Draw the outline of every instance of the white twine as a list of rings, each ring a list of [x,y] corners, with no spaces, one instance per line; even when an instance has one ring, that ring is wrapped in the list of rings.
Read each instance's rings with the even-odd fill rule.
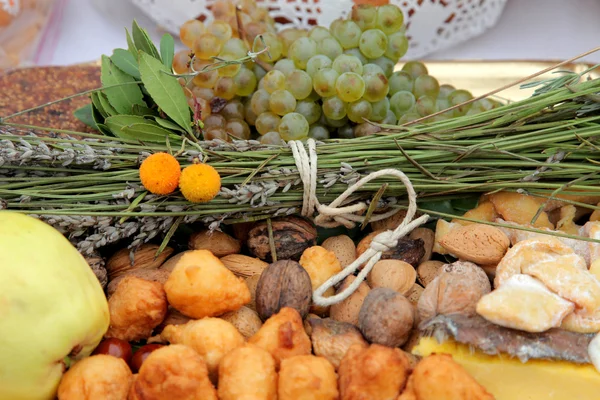
[[[395,176],[404,184],[407,190],[409,204],[407,212],[403,220],[396,229],[384,231],[373,238],[369,248],[359,257],[340,272],[330,278],[313,292],[313,303],[318,306],[328,306],[341,302],[350,296],[360,285],[376,263],[380,260],[383,253],[395,247],[400,239],[428,220],[429,215],[423,215],[413,221],[417,209],[416,198],[416,193],[408,177],[398,169],[385,169],[372,173],[361,179],[351,186],[333,201],[329,206],[320,204],[316,196],[317,176],[317,164],[316,143],[310,137],[307,141],[309,151],[307,153],[301,141],[293,141],[287,142],[291,148],[297,168],[304,186],[302,215],[306,217],[312,217],[316,208],[318,214],[314,220],[317,225],[324,227],[334,227],[342,225],[348,228],[354,227],[356,222],[362,222],[365,218],[355,214],[365,210],[369,207],[363,202],[343,207],[339,207],[351,194],[370,181],[383,176]],[[357,268],[366,263],[364,267],[351,284],[341,292],[331,297],[323,297],[324,293],[353,273]],[[371,218],[372,221],[380,220],[395,214],[399,210],[394,210]]]

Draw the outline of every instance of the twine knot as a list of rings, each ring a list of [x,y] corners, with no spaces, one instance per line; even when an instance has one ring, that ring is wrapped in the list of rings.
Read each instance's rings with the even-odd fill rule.
[[[313,217],[315,210],[319,214],[313,219],[316,225],[327,228],[342,225],[348,228],[354,227],[356,223],[364,221],[364,217],[355,214],[368,209],[367,203],[362,202],[346,206],[341,206],[348,197],[365,184],[382,176],[393,176],[399,179],[406,187],[409,201],[408,209],[405,217],[396,229],[384,231],[374,237],[368,249],[352,263],[344,268],[341,272],[331,277],[313,292],[313,303],[318,306],[329,306],[342,301],[351,295],[364,280],[375,264],[381,257],[383,253],[395,247],[400,239],[428,220],[429,216],[425,215],[413,220],[416,210],[416,193],[408,177],[398,169],[386,169],[374,172],[361,179],[351,186],[327,206],[320,204],[316,196],[317,174],[317,162],[316,143],[311,137],[307,141],[308,153],[301,141],[288,141],[304,188],[303,197],[302,215],[306,217]],[[343,291],[333,296],[323,297],[324,293],[351,274],[361,265],[365,265],[354,281]],[[371,217],[372,222],[384,219],[395,214],[399,210],[394,210]]]

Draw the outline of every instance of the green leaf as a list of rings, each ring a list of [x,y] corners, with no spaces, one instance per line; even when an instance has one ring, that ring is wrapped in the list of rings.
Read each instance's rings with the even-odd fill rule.
[[[182,132],[186,132],[183,129],[176,124],[171,121],[158,117],[154,117],[155,121],[161,126],[165,128],[170,130],[174,130]]]
[[[106,112],[107,116],[111,116],[120,114],[110,103],[107,97],[104,93],[101,92],[97,94],[101,105],[104,111]]]
[[[110,130],[107,125],[101,123],[97,123],[98,130],[107,136],[114,136],[113,134]]]
[[[107,118],[105,122],[108,127],[116,136],[124,139],[137,140],[144,142],[165,143],[167,135],[174,140],[181,140],[181,138],[173,134],[169,131],[159,126],[154,122],[141,116],[123,115],[118,115]]]
[[[155,46],[146,31],[137,24],[137,21],[134,20],[132,26],[132,32],[133,40],[137,50],[140,50],[152,56],[156,59],[160,60],[160,56]]]
[[[126,32],[126,37],[128,46],[128,50],[134,58],[135,59],[137,60],[139,56],[138,55],[138,50],[136,47],[129,31],[127,28],[125,28]]]
[[[121,70],[126,73],[139,80],[140,78],[139,68],[137,60],[129,51],[122,49],[115,49],[111,57],[111,61]]]
[[[93,129],[98,130],[96,123],[93,116],[93,106],[91,103],[81,107],[74,111],[74,116],[82,122]]]
[[[91,95],[91,100],[94,107],[98,113],[102,118],[102,122],[105,120],[103,119],[109,116],[109,115],[104,109],[100,101],[100,93],[102,92],[92,92]]]
[[[174,56],[174,51],[175,45],[173,37],[170,34],[166,33],[162,36],[160,43],[160,52],[163,64],[171,71],[172,69],[172,64]]]
[[[165,74],[164,72],[170,72],[161,62],[147,54],[141,52],[140,57],[140,70],[142,82],[156,104],[175,122],[192,135],[190,110],[183,90],[176,77]]]
[[[134,104],[132,108],[132,112],[131,113],[132,115],[143,116],[151,116],[149,117],[159,116],[158,112],[155,110],[148,107],[137,104]]]
[[[103,91],[107,97],[110,103],[118,113],[123,114],[129,113],[133,104],[137,104],[144,105],[142,93],[138,85],[131,83],[135,82],[135,78],[127,74],[116,67],[109,57],[102,55],[101,80],[104,86],[123,84],[119,86],[103,89]]]

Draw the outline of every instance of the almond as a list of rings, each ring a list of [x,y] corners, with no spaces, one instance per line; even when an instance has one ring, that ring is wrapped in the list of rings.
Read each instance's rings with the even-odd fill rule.
[[[231,254],[224,257],[220,258],[221,262],[236,275],[245,278],[261,273],[269,264],[259,259],[240,254]]]
[[[495,264],[501,261],[510,244],[510,240],[504,232],[497,228],[489,225],[481,224],[470,224],[451,231],[440,239],[440,244],[452,254],[462,260],[469,261],[479,264]]]
[[[412,265],[400,260],[380,260],[374,265],[372,270],[367,276],[368,285],[372,288],[383,287],[392,289],[405,296],[416,282],[417,273]]]
[[[438,276],[444,264],[443,262],[434,260],[430,260],[422,263],[418,266],[416,271],[419,283],[420,283],[425,287],[437,276]]]
[[[202,230],[191,235],[188,245],[190,250],[208,250],[217,257],[223,257],[227,255],[240,253],[241,247],[241,243],[240,241],[225,233],[220,231],[216,231]]]

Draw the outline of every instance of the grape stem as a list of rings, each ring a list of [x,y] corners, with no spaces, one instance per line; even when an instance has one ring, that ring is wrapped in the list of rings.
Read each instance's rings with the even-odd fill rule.
[[[236,5],[236,19],[238,30],[239,35],[242,39],[248,46],[250,45],[243,24],[240,14],[242,11],[241,5]],[[259,59],[255,59],[254,61],[262,68],[268,73],[272,68],[272,66],[265,62]],[[264,46],[268,48],[265,43],[261,35],[259,35]],[[267,50],[267,55],[272,58],[269,52]],[[256,42],[256,38],[253,47],[253,49]]]

